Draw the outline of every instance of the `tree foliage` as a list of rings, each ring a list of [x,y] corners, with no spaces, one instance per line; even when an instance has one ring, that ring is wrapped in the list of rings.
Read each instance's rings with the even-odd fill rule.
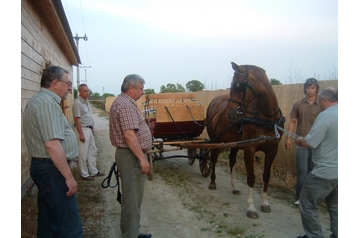
[[[273,78],[271,79],[270,80],[271,85],[282,85],[282,83],[278,80]]]
[[[155,94],[155,90],[153,89],[146,89],[144,90],[145,94]]]
[[[193,92],[202,91],[205,87],[203,83],[197,80],[192,80],[188,82],[187,81],[186,88],[189,92]]]
[[[171,83],[168,83],[166,86],[162,85],[160,89],[160,93],[169,93],[184,92],[186,91],[184,87],[181,84],[177,83],[176,85]]]
[[[102,98],[100,94],[100,93],[97,92],[93,93],[90,89],[89,98],[91,100],[101,100]]]
[[[105,93],[102,95],[102,99],[105,99],[107,97],[113,97],[116,95],[109,93]]]

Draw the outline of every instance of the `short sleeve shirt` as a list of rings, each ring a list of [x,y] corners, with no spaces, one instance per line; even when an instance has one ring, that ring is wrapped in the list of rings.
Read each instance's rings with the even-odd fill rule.
[[[94,126],[94,119],[92,113],[91,107],[89,103],[88,99],[85,100],[80,97],[79,97],[74,101],[73,110],[74,118],[78,117],[79,119],[80,117],[81,126],[83,127],[90,126]]]
[[[45,142],[54,139],[59,139],[64,149],[67,160],[75,160],[78,155],[78,150],[77,139],[73,129],[69,124],[60,107],[61,98],[52,91],[45,88],[41,88],[38,94],[34,95],[28,102],[24,111],[23,118],[23,126],[25,142],[29,152],[32,157],[49,158],[50,156],[45,146]]]
[[[118,148],[129,148],[124,136],[124,132],[127,130],[134,130],[135,132],[141,148],[144,152],[148,151],[152,145],[152,135],[148,126],[145,120],[137,106],[135,100],[122,92],[114,101],[111,107],[110,112],[109,122],[110,138],[112,145]]]
[[[298,118],[297,123],[296,134],[303,137],[307,135],[313,124],[316,118],[321,111],[317,103],[318,102],[315,102],[311,104],[306,101],[306,98],[303,98],[303,99],[296,101],[293,106],[290,114],[291,118]]]
[[[305,140],[312,148],[312,158],[315,165],[312,172],[315,176],[326,179],[338,179],[338,104],[336,104],[327,108],[319,114],[312,127],[310,131],[305,138]]]

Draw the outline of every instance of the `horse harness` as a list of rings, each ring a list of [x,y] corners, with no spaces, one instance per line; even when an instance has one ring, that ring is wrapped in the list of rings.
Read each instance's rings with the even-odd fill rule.
[[[247,87],[251,90],[256,97],[258,97],[258,95],[248,80],[248,74],[244,74],[240,72],[235,71],[234,74],[245,77],[243,82],[237,82],[235,86],[235,90],[239,92],[243,92],[243,96],[241,101],[239,101],[229,98],[228,101],[233,102],[239,104],[239,105],[236,109],[235,117],[229,119],[233,122],[229,126],[216,137],[218,139],[229,130],[232,126],[236,125],[238,128],[238,133],[242,134],[242,128],[244,123],[250,123],[268,127],[274,129],[275,131],[276,138],[280,138],[281,136],[277,130],[277,126],[283,124],[286,119],[282,114],[282,110],[278,107],[269,110],[265,112],[257,106],[256,100],[254,100],[255,105],[253,113],[245,110],[246,105],[245,102]],[[259,112],[265,115],[270,117],[280,113],[281,117],[278,121],[272,121],[263,119],[258,117]],[[243,113],[248,113],[253,115],[253,117],[242,117]],[[272,115],[267,115],[266,113],[275,110],[275,111]],[[216,112],[214,115],[215,116]]]

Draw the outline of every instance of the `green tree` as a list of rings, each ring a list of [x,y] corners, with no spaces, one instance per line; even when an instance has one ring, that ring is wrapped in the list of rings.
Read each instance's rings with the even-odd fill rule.
[[[76,99],[78,96],[78,90],[76,89],[73,90],[74,95],[74,99]]]
[[[160,93],[169,93],[184,92],[186,91],[184,87],[181,84],[177,83],[176,85],[171,83],[168,83],[166,86],[162,85],[160,89]]]
[[[282,85],[282,83],[278,80],[273,78],[271,79],[270,80],[271,85]]]
[[[102,99],[101,95],[97,92],[93,93],[94,92],[90,91],[89,98],[91,100],[98,100]]]
[[[102,95],[102,99],[105,99],[107,97],[113,97],[116,95],[109,93],[105,93]]]
[[[146,89],[144,90],[145,94],[155,94],[155,93],[154,89]]]
[[[202,91],[205,87],[203,83],[197,80],[192,80],[188,82],[187,81],[186,88],[189,92],[193,92]]]

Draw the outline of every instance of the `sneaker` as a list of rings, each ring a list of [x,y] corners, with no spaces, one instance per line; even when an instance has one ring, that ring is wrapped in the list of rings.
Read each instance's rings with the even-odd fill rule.
[[[87,181],[91,181],[95,180],[94,177],[90,176],[84,177],[81,176],[82,179]]]
[[[97,171],[99,172],[95,175],[92,175],[92,177],[101,176],[105,176],[105,173]]]
[[[299,200],[298,200],[294,202],[294,205],[299,205]]]

